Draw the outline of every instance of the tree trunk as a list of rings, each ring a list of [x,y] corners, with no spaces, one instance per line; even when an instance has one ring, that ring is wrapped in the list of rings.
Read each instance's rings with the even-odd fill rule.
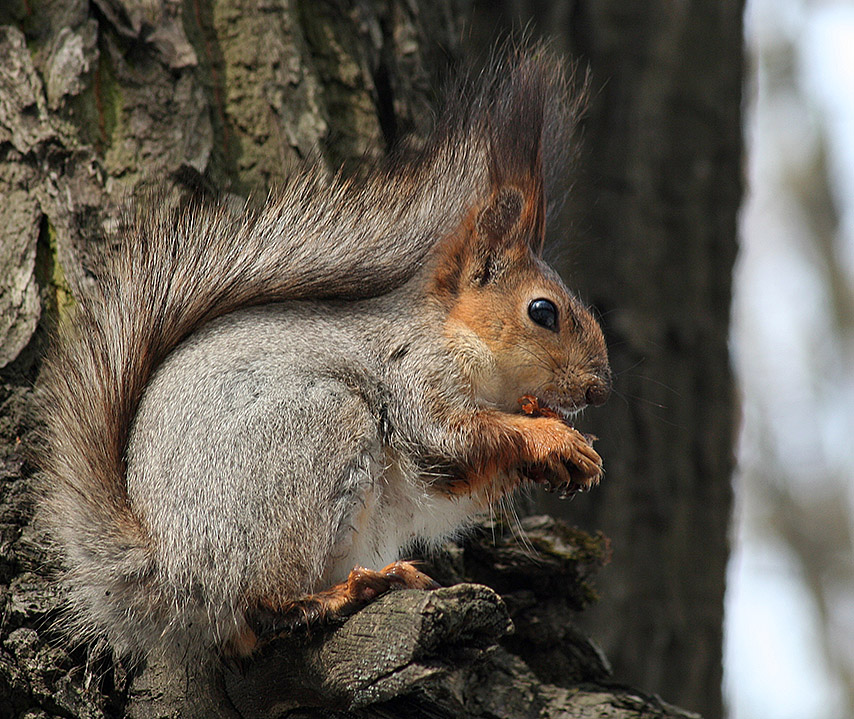
[[[721,678],[723,602],[731,505],[734,424],[737,410],[728,352],[731,276],[737,246],[736,225],[742,190],[740,100],[743,75],[742,2],[738,0],[615,0],[479,3],[474,13],[480,39],[493,30],[498,5],[502,24],[532,22],[531,31],[548,33],[590,72],[590,100],[561,243],[564,277],[601,314],[615,376],[613,397],[605,407],[588,412],[584,426],[601,438],[597,446],[605,460],[606,475],[602,485],[567,508],[546,497],[536,507],[603,532],[612,539],[613,561],[598,580],[602,600],[581,620],[613,662],[615,677],[661,695],[708,717],[722,716]]]
[[[462,31],[466,10],[447,1],[415,4],[401,0],[249,1],[11,0],[0,8],[0,327],[0,585],[5,609],[0,634],[0,716],[166,716],[180,702],[202,717],[217,711],[263,716],[238,679],[204,675],[195,683],[157,675],[158,667],[130,673],[82,647],[66,651],[49,628],[61,601],[50,580],[46,540],[31,526],[30,473],[23,448],[32,440],[32,390],[50,324],[60,320],[93,271],[93,252],[108,239],[123,201],[143,184],[173,181],[190,173],[237,194],[263,194],[306,157],[332,167],[382,151],[404,133],[424,134],[432,118],[429,101],[448,63],[460,56],[459,38],[484,36]],[[603,488],[573,504],[575,520],[602,527],[614,538],[614,562],[600,582],[601,612],[591,624],[615,661],[617,674],[716,717],[719,712],[721,602],[729,499],[730,384],[725,346],[737,183],[740,4],[697,0],[676,10],[662,2],[578,2],[552,3],[553,29],[565,20],[561,39],[592,68],[592,101],[571,209],[569,280],[602,311],[618,376],[610,410],[590,414],[609,471]],[[579,682],[603,682],[608,670],[595,650],[570,624],[577,607],[563,596],[577,578],[553,585],[541,598],[515,586],[501,588],[490,564],[513,565],[476,543],[449,556],[472,556],[469,572],[447,572],[447,581],[489,581],[506,597],[507,609],[481,592],[483,635],[412,628],[413,646],[435,648],[397,654],[395,690],[371,697],[331,683],[321,661],[311,681],[321,682],[317,702],[351,716],[583,716],[607,709],[612,716],[676,716],[677,712],[635,692],[577,687]],[[434,608],[411,608],[403,596],[390,598],[372,611],[410,619]],[[444,617],[465,616],[465,591],[440,599]],[[437,669],[436,650],[444,662],[441,681],[422,681],[424,668]],[[318,638],[317,642],[346,642],[346,625]],[[508,611],[517,625],[516,638],[502,638]],[[393,621],[360,614],[353,621]],[[288,656],[311,657],[304,645]],[[291,708],[292,716],[320,716]]]

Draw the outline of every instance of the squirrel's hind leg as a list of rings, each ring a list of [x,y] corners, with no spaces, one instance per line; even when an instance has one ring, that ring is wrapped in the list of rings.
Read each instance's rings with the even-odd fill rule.
[[[232,640],[229,653],[237,655],[249,654],[276,636],[293,634],[308,629],[313,625],[347,616],[354,613],[386,592],[397,589],[436,589],[440,585],[410,562],[396,561],[378,571],[356,566],[346,580],[326,590],[291,601],[280,607],[260,606],[249,612],[247,618],[248,630]]]

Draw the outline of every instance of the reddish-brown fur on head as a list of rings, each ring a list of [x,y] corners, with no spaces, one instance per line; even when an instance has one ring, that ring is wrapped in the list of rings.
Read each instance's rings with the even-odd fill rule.
[[[559,172],[567,138],[554,130],[557,119],[566,125],[567,117],[554,118],[554,106],[569,107],[554,98],[566,92],[566,83],[558,66],[530,58],[505,77],[497,73],[482,121],[487,126],[489,182],[482,201],[473,206],[457,230],[436,248],[432,292],[447,311],[446,338],[479,403],[512,412],[519,410],[518,399],[525,394],[535,395],[543,406],[568,414],[588,404],[602,404],[610,389],[610,374],[605,343],[599,325],[587,309],[568,291],[556,273],[539,258],[545,235],[547,174]],[[535,300],[544,300],[556,309],[556,321],[551,328],[537,323],[530,311]]]
[[[508,223],[503,234],[484,231],[483,216],[504,210],[488,204],[474,219],[466,222],[456,237],[450,239],[440,252],[433,291],[447,309],[446,337],[462,368],[470,380],[475,400],[508,411],[519,411],[518,399],[527,394],[537,397],[543,405],[568,413],[590,404],[601,404],[607,395],[610,384],[610,373],[604,339],[600,327],[589,311],[568,291],[555,272],[534,254],[530,240],[537,237],[537,212],[519,210],[515,223]],[[529,314],[530,303],[540,299],[549,300],[557,310],[557,327],[549,328],[537,324]]]

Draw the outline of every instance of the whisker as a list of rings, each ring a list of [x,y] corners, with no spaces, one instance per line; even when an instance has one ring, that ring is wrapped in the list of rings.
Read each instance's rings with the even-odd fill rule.
[[[559,364],[554,359],[548,351],[543,347],[552,363],[550,366],[542,356],[535,352],[525,343],[519,343],[515,346],[529,355],[536,360],[536,364],[549,371],[553,371],[559,368]]]
[[[677,398],[682,397],[678,390],[664,382],[656,379],[652,377],[641,374],[635,374],[629,375],[621,374],[621,376],[627,376],[633,379],[640,379],[655,385],[664,389],[676,396]]]

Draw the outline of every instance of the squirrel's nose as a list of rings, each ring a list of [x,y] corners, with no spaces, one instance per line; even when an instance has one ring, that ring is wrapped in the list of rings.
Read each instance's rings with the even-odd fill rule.
[[[609,379],[604,379],[600,377],[593,377],[586,389],[585,396],[588,405],[599,406],[605,403],[609,396],[611,388]]]

